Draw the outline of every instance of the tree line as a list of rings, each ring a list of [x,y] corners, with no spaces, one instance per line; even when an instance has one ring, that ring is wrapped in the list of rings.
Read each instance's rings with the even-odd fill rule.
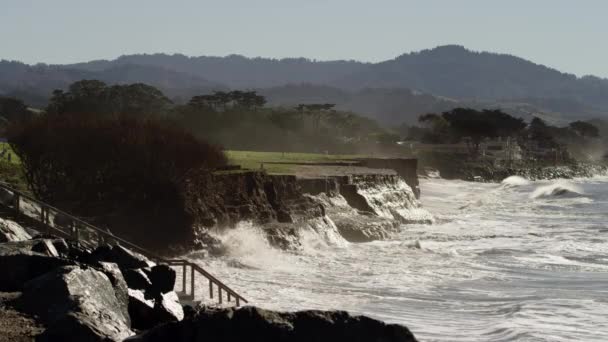
[[[440,113],[430,113],[419,116],[419,126],[408,127],[406,139],[420,141],[424,143],[435,144],[452,144],[466,141],[470,146],[471,154],[475,155],[479,153],[480,144],[486,139],[494,139],[500,137],[508,137],[513,138],[525,148],[532,145],[536,148],[545,149],[567,148],[576,155],[580,155],[586,149],[592,148],[600,136],[599,128],[589,122],[581,121],[575,121],[562,128],[548,124],[543,120],[537,117],[533,118],[529,124],[520,118],[516,118],[499,110],[478,110],[467,108],[458,108]]]

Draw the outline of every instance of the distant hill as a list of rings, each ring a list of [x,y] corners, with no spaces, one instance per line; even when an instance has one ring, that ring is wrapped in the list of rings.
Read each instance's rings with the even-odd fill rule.
[[[89,70],[73,68],[62,66],[37,65],[31,66],[18,62],[0,61],[0,95],[9,95],[21,98],[31,105],[43,107],[54,89],[64,89],[73,82],[84,79],[97,79],[110,84],[145,83],[161,89],[168,97],[187,99],[192,96],[217,90],[226,89],[224,85],[206,80],[200,77],[156,66],[127,64],[121,65],[110,65],[106,68],[101,70]]]
[[[54,88],[62,88],[79,79],[99,79],[108,83],[125,83],[142,82],[155,86],[177,101],[186,101],[190,96],[226,89],[256,89],[268,97],[270,104],[283,105],[318,102],[335,103],[341,108],[368,115],[385,123],[413,122],[418,115],[426,112],[446,110],[459,106],[502,108],[510,112],[527,118],[536,115],[563,120],[599,117],[608,118],[608,80],[590,76],[580,78],[510,55],[471,51],[455,44],[403,55],[380,63],[363,63],[355,61],[318,61],[301,58],[274,59],[264,58],[249,58],[237,55],[222,57],[190,57],[182,55],[154,54],[126,55],[113,60],[100,60],[67,65],[28,65],[17,62],[0,61],[0,94],[19,96],[33,105],[44,102]]]
[[[461,46],[450,45],[403,55],[391,60],[371,65],[359,71],[334,81],[334,85],[345,88],[386,87],[409,87],[428,93],[460,99],[490,100],[532,98],[551,99],[566,99],[605,109],[608,108],[608,80],[590,76],[579,78],[511,55],[469,51]]]
[[[123,56],[111,61],[104,60],[68,65],[66,67],[82,70],[93,71],[101,71],[119,65],[144,65],[165,68],[209,79],[233,88],[261,88],[278,86],[293,83],[306,83],[327,84],[334,80],[361,70],[370,64],[353,61],[315,61],[303,58],[270,59],[266,58],[249,58],[238,55],[232,55],[224,57],[189,57],[179,54],[170,55],[166,54],[139,54]]]

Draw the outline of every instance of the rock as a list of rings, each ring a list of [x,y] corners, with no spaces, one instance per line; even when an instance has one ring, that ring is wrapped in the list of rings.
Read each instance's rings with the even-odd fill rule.
[[[125,280],[129,289],[144,290],[142,291],[147,292],[152,287],[152,283],[149,278],[147,274],[145,273],[143,269],[123,269],[122,273]],[[152,296],[148,297],[152,299]]]
[[[24,284],[28,281],[59,267],[74,264],[74,262],[70,260],[31,251],[34,240],[28,241],[0,244],[0,274],[0,291],[17,291],[21,290]]]
[[[30,234],[21,226],[17,223],[13,221],[0,218],[0,243],[4,242],[15,241],[23,241],[28,240],[32,238]],[[5,189],[0,188],[1,191]]]
[[[114,289],[115,295],[129,326],[131,326],[130,318],[128,310],[129,304],[128,286],[120,270],[116,264],[112,263],[100,262],[99,265],[100,270],[108,277]]]
[[[132,251],[119,245],[103,245],[94,250],[91,256],[91,260],[96,261],[100,261],[116,263],[121,270],[128,269],[133,269],[145,267],[151,267],[155,265],[154,263],[144,256],[138,253]]]
[[[44,341],[120,341],[132,335],[128,322],[128,318],[123,315],[124,310],[116,297],[115,291],[109,279],[103,272],[90,268],[85,269],[75,266],[65,266],[47,273],[26,283],[19,304],[20,309],[31,315],[36,315],[47,328],[40,338]]]
[[[128,291],[129,297],[129,314],[131,318],[132,328],[142,330],[149,329],[163,323],[179,321],[184,318],[184,313],[178,297],[175,292],[169,292],[165,294],[161,294],[157,299],[148,299],[142,291],[129,289]]]
[[[177,321],[181,321],[184,317],[184,313],[182,305],[180,303],[178,295],[174,292],[168,292],[163,294],[157,299],[155,303],[154,310],[156,314],[157,320],[161,323]]]
[[[168,292],[173,291],[175,284],[176,277],[176,273],[174,269],[164,264],[163,264],[152,267],[149,277],[152,284],[151,290],[160,294],[164,294]]]
[[[52,241],[53,240],[46,239],[42,239],[35,243],[32,247],[32,251],[41,253],[50,256],[59,257],[60,255]]]
[[[14,196],[13,192],[3,188],[0,188],[0,204],[2,204],[6,206],[12,205],[13,204]]]
[[[131,319],[131,324],[133,329],[144,330],[153,327],[156,323],[154,308],[154,299],[146,299],[144,292],[140,290],[128,289],[129,304],[128,309],[129,315]]]
[[[146,332],[128,339],[126,341],[135,342],[170,341],[175,342],[198,341],[232,342],[248,340],[282,342],[340,341],[357,342],[416,342],[414,335],[404,326],[392,324],[386,324],[380,321],[363,316],[353,316],[343,311],[305,311],[293,313],[274,312],[254,307],[246,307],[238,309],[233,308],[223,309],[204,309],[198,312],[194,317],[156,327]]]

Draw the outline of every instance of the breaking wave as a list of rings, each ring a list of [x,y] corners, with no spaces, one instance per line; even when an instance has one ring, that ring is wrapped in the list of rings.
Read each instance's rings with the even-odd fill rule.
[[[530,195],[530,198],[534,199],[552,197],[577,197],[584,196],[584,194],[580,188],[570,183],[563,181],[559,181],[552,184],[540,186],[535,189]]]

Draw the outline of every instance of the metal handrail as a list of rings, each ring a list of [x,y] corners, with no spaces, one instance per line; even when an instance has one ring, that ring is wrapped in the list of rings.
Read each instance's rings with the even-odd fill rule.
[[[20,209],[19,204],[20,198],[24,198],[36,204],[40,207],[43,218],[41,221],[36,217],[27,216],[43,224],[48,228],[54,229],[74,239],[74,235],[70,232],[66,232],[52,225],[48,221],[49,210],[54,211],[55,215],[60,214],[92,231],[105,237],[118,242],[159,263],[164,263],[170,266],[181,266],[183,270],[182,283],[182,292],[187,295],[186,276],[187,278],[187,267],[190,266],[191,294],[193,300],[195,296],[195,271],[209,280],[209,290],[210,298],[213,298],[213,285],[215,284],[218,288],[218,299],[220,304],[222,304],[222,290],[227,293],[228,303],[233,296],[236,302],[236,306],[240,306],[241,302],[248,303],[247,300],[200,266],[185,259],[166,259],[158,255],[132,243],[109,232],[101,229],[79,218],[39,200],[36,199],[15,189],[3,182],[0,182],[0,188],[4,189],[13,193],[14,197],[14,210],[20,215]],[[78,231],[78,227],[74,224],[72,225],[76,232],[75,236],[77,241],[80,242]]]

